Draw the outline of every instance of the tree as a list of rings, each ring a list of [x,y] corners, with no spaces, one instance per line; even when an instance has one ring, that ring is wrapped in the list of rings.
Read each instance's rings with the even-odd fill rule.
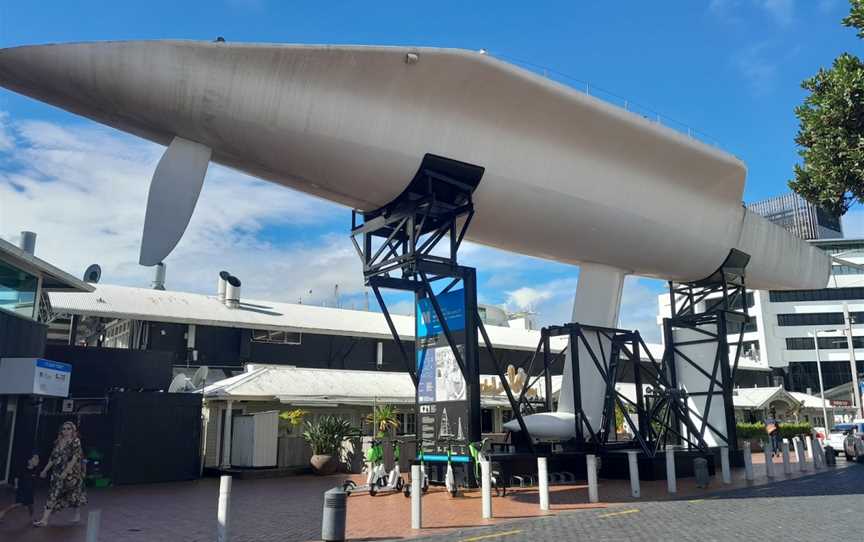
[[[378,436],[383,436],[400,427],[399,416],[399,411],[392,405],[381,405],[375,407],[372,413],[368,414],[366,418],[367,423],[372,424],[373,430],[378,432]]]
[[[804,163],[794,166],[795,178],[789,184],[792,189],[809,201],[832,212],[843,215],[855,201],[864,202],[864,63],[854,55],[844,53],[837,58],[830,69],[820,69],[815,76],[804,81],[801,86],[811,93],[795,111],[801,125],[795,140]],[[864,0],[850,0],[851,8],[850,14],[842,24],[859,29],[859,37],[864,35]]]

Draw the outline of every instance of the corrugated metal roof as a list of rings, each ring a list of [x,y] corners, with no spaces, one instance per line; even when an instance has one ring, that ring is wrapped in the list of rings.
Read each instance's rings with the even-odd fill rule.
[[[84,294],[50,293],[50,301],[56,312],[104,317],[242,328],[265,329],[386,339],[392,338],[384,316],[378,312],[364,311],[255,300],[242,300],[239,309],[228,308],[214,296],[182,292],[97,284],[93,293]],[[486,326],[490,339],[496,348],[534,351],[540,339],[540,331],[494,326]],[[394,323],[401,337],[412,340],[414,335],[414,322],[411,316],[393,315]],[[560,352],[566,345],[566,337],[559,337],[552,341],[552,348]]]
[[[93,292],[93,286],[76,278],[64,271],[2,239],[0,239],[0,260],[7,261],[17,268],[43,276],[43,290],[81,292]]]

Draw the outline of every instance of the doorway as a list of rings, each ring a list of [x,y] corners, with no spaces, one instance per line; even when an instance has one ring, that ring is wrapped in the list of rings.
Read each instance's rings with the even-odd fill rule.
[[[12,445],[14,441],[14,433],[17,410],[17,396],[8,395],[0,396],[0,483],[9,483],[13,473],[10,463],[11,461]]]

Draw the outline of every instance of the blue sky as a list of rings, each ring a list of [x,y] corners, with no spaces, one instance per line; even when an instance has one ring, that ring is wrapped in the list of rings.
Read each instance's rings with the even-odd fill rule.
[[[571,84],[608,97],[610,92],[699,131],[745,161],[749,170],[745,197],[748,201],[782,193],[797,157],[793,140],[797,125],[792,109],[804,99],[799,83],[844,51],[861,54],[862,42],[839,24],[849,7],[844,0],[731,0],[648,2],[426,2],[292,2],[260,0],[111,2],[101,1],[27,2],[0,0],[0,46],[91,40],[172,38],[241,41],[418,45],[484,49],[507,60],[525,61],[571,77]],[[145,186],[161,150],[156,146],[0,89],[0,236],[11,240],[26,226],[40,231],[40,254],[78,275],[90,261],[104,262],[108,282],[145,285],[148,271],[137,268],[137,237],[144,212],[133,201]],[[351,261],[347,210],[219,168],[211,168],[200,204],[221,210],[227,218],[221,225],[196,216],[169,267],[169,286],[209,292],[217,269],[233,265],[244,272],[251,294],[294,301],[306,292],[307,302],[332,302],[332,284],[339,282],[346,305],[362,306],[362,290]],[[478,266],[482,301],[539,311],[542,323],[567,320],[578,269],[471,246],[463,261]],[[643,279],[628,282],[621,325],[641,328],[656,340],[656,294],[663,285]],[[241,185],[263,200],[234,207],[231,192]],[[864,233],[864,215],[854,209],[847,222],[848,234]],[[300,260],[322,260],[309,271],[298,270]],[[61,208],[63,219],[33,221]]]

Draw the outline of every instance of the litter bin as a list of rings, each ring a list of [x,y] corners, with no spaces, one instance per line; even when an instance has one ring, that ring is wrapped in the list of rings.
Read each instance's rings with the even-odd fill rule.
[[[343,542],[345,539],[346,521],[346,513],[347,493],[340,487],[334,487],[324,493],[324,503],[322,521],[322,540],[326,542]]]
[[[828,445],[824,447],[825,462],[827,466],[836,466],[836,452],[832,446]]]
[[[708,462],[706,458],[695,458],[693,463],[694,465],[694,472],[697,487],[702,488],[708,487],[710,479],[709,477]]]

